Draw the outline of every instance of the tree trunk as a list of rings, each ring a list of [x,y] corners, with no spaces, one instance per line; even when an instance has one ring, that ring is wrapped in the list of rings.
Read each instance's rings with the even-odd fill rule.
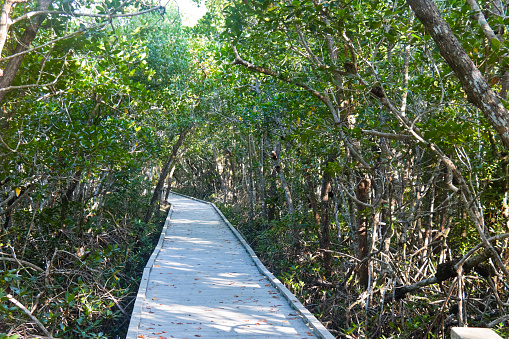
[[[254,223],[254,206],[256,198],[255,193],[255,185],[253,171],[253,152],[251,142],[251,135],[248,135],[247,141],[248,155],[248,159],[247,163],[249,167],[247,171],[247,185],[249,196],[249,225],[251,229],[253,229]]]
[[[78,186],[80,177],[81,177],[82,169],[78,169],[71,178],[71,182],[62,198],[61,211],[61,220],[65,219],[68,214],[68,207],[69,203],[72,199],[73,194],[77,186]]]
[[[264,165],[264,136],[262,136],[260,140],[260,152],[259,175],[259,190],[260,202],[262,210],[262,216],[264,223],[267,221],[267,210],[265,192],[265,188]]]
[[[9,28],[11,23],[10,15],[12,8],[15,3],[26,2],[26,0],[6,0],[2,8],[0,16],[0,55],[2,54],[5,43],[7,39],[8,33]]]
[[[429,198],[429,215],[425,219],[424,241],[423,247],[424,247],[422,254],[422,264],[424,264],[431,250],[429,247],[432,241],[432,236],[431,232],[433,224],[433,219],[435,211],[435,187],[433,182],[430,189]],[[424,219],[423,217],[419,219]]]
[[[252,150],[255,149],[254,141],[252,137],[249,133],[247,141],[248,143],[249,166],[249,176],[251,189],[252,189],[253,200],[255,203],[257,199],[256,196],[257,195],[256,190],[255,177],[253,172],[254,166],[254,162],[256,155],[256,153]]]
[[[177,141],[173,146],[172,151],[168,160],[163,167],[156,186],[153,193],[150,203],[143,220],[144,223],[148,223],[151,217],[157,201],[160,199],[161,192],[164,185],[164,182],[172,165],[180,147],[181,147],[186,136],[190,131],[194,129],[194,123],[184,129],[181,133]]]
[[[387,207],[382,209],[382,220],[384,223],[382,228],[383,242],[383,253],[387,254],[384,258],[384,261],[388,262],[389,258],[388,253],[390,249],[391,239],[394,234],[392,223],[392,211],[394,207],[393,204],[393,193],[392,195],[393,187],[392,180],[390,180],[388,184],[386,195],[387,195]]]
[[[47,15],[45,14],[41,14],[34,17],[26,28],[17,45],[12,55],[23,52],[29,49],[32,42],[36,36],[37,32]],[[9,60],[3,72],[3,76],[0,79],[0,89],[6,88],[12,85],[12,83],[17,73],[26,54],[21,54]],[[47,11],[51,2],[51,0],[40,0],[37,11]],[[6,94],[6,91],[0,91],[0,102],[2,102]]]
[[[248,220],[249,228],[253,230],[254,220],[254,201],[253,192],[251,186],[250,171],[246,170],[246,166],[244,161],[242,164],[243,181],[245,185],[249,200],[249,209]]]
[[[328,164],[334,161],[334,157],[329,156],[323,174],[323,178],[321,190],[321,205],[320,228],[320,247],[324,250],[324,267],[328,276],[330,276],[332,268],[331,266],[332,262],[332,258],[330,250],[330,239],[329,235],[330,231],[329,203],[329,196],[331,185],[331,177],[328,168]]]
[[[279,176],[283,190],[284,191],[289,214],[291,219],[295,220],[295,211],[289,185],[281,168],[281,164],[279,156],[281,149],[281,144],[279,141],[275,148],[271,153],[271,157],[273,161],[274,167],[276,171]],[[295,221],[290,224],[291,229],[293,249],[297,252],[300,248],[299,232],[298,225]]]
[[[171,187],[171,183],[173,178],[173,174],[175,170],[176,167],[175,162],[174,162],[172,167],[168,176],[167,184],[167,188],[164,201],[165,200],[166,202],[168,199]]]
[[[361,204],[357,203],[358,218],[357,231],[358,253],[358,259],[363,260],[368,255],[368,240],[367,229],[369,221],[365,212],[367,207]],[[364,179],[357,185],[356,192],[356,198],[360,201],[364,203],[368,202],[371,186],[371,181],[368,179]],[[369,278],[368,265],[366,261],[360,265],[358,273],[359,279],[359,284],[364,288],[368,287]]]
[[[272,159],[274,164],[274,167],[276,171],[280,178],[281,184],[283,188],[285,195],[286,200],[288,207],[288,212],[293,215],[295,211],[292,198],[290,189],[285,177],[284,173],[281,169],[281,163],[279,157],[279,156],[281,149],[281,145],[279,142],[277,146],[276,145],[276,150],[272,151],[271,156]]]
[[[232,198],[232,204],[236,205],[237,201],[237,197],[236,186],[237,177],[236,170],[235,157],[231,151],[227,150],[226,151],[226,157],[229,161],[229,165],[231,174],[230,186]]]
[[[460,81],[469,101],[481,110],[485,116],[497,132],[506,148],[509,148],[509,113],[497,96],[491,89],[489,85],[479,70],[474,64],[441,15],[435,3],[431,0],[407,0],[408,3],[434,40],[441,54],[447,63],[455,73]]]
[[[223,173],[224,171],[219,159],[217,155],[217,151],[216,146],[212,145],[213,156],[215,165],[215,170],[219,179],[220,183],[220,190],[221,194],[226,195],[226,191],[225,182],[223,177]]]
[[[305,177],[309,192],[309,202],[311,206],[312,210],[313,216],[317,225],[320,226],[321,221],[320,214],[319,215],[315,188],[315,183],[312,175],[310,172],[306,172]]]
[[[275,168],[273,168],[271,172],[271,181],[268,194],[269,206],[268,204],[267,219],[269,221],[271,221],[275,219],[276,213],[277,193],[277,189],[276,185],[277,177],[277,172]]]

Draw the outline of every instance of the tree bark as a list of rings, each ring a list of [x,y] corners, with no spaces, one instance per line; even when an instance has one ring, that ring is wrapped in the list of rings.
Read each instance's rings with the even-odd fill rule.
[[[334,157],[329,155],[323,174],[323,178],[321,190],[321,202],[320,225],[320,247],[324,250],[324,267],[326,271],[327,275],[330,275],[332,270],[332,256],[330,250],[330,245],[331,243],[329,235],[330,231],[329,203],[329,196],[331,185],[331,176],[328,169],[328,164],[334,161]]]
[[[175,160],[174,162],[168,176],[167,184],[167,188],[164,201],[165,200],[166,202],[168,199],[171,187],[171,183],[173,178],[173,174],[176,167],[175,163],[177,162]]]
[[[256,198],[255,193],[255,185],[253,171],[253,148],[251,144],[251,135],[248,135],[247,139],[248,157],[247,165],[250,167],[247,170],[247,185],[249,197],[249,224],[251,229],[253,229],[254,223],[254,216],[255,218],[254,207]]]
[[[260,151],[259,174],[259,190],[260,202],[262,210],[262,218],[265,223],[267,220],[267,210],[265,192],[265,188],[264,165],[264,136],[262,136],[260,140]]]
[[[368,219],[364,212],[367,209],[364,205],[357,203],[358,218],[357,231],[358,253],[357,255],[358,259],[362,261],[368,254],[368,236],[367,231],[368,223]],[[356,192],[356,198],[360,201],[364,203],[368,202],[371,185],[371,181],[368,179],[364,179],[357,185]],[[367,262],[364,262],[360,265],[358,273],[359,279],[359,284],[364,288],[368,288],[369,278],[368,266]]]
[[[236,204],[237,200],[236,187],[237,178],[236,171],[235,157],[233,153],[230,150],[226,149],[225,154],[226,160],[227,162],[225,167],[228,168],[228,166],[231,174],[230,177],[230,185],[232,204]]]
[[[46,14],[41,14],[34,17],[26,28],[24,32],[12,54],[17,54],[25,51],[29,49],[32,42],[35,38],[38,30],[47,16]],[[0,90],[11,86],[24,58],[26,54],[21,54],[9,60],[4,70],[3,75],[0,79]],[[48,10],[51,0],[39,0],[37,11],[44,11]],[[0,91],[0,102],[2,102],[6,94],[6,91]],[[3,10],[1,15],[4,15]]]
[[[317,197],[316,199],[315,185],[314,180],[312,175],[308,170],[304,175],[306,180],[309,192],[309,202],[311,206],[312,210],[313,216],[317,225],[320,226],[321,221],[319,211],[318,213]]]
[[[13,7],[15,3],[26,2],[26,0],[6,0],[2,8],[0,16],[0,55],[2,54],[5,43],[7,39],[8,31],[11,24],[10,14]]]
[[[293,248],[296,252],[300,250],[300,242],[299,235],[298,224],[295,220],[295,210],[292,197],[290,188],[285,176],[281,168],[281,164],[279,156],[281,151],[281,144],[279,141],[276,145],[275,150],[271,152],[271,157],[273,161],[275,171],[276,171],[279,176],[283,190],[285,194],[288,210],[290,217],[293,221],[291,224],[291,231],[293,244]]]
[[[271,157],[273,161],[275,169],[280,178],[281,184],[283,189],[285,193],[285,197],[287,202],[288,207],[288,211],[291,215],[295,213],[295,211],[292,198],[290,189],[285,177],[284,173],[281,169],[281,163],[279,157],[281,147],[280,143],[276,146],[276,150],[271,152]]]
[[[267,220],[270,221],[274,220],[276,216],[277,189],[276,185],[277,177],[277,173],[275,168],[272,168],[270,179],[271,180],[269,189],[268,194],[268,202],[269,200],[267,215]]]
[[[418,18],[432,37],[444,59],[454,72],[460,81],[467,96],[467,100],[480,109],[499,135],[505,147],[509,149],[509,113],[497,96],[491,89],[489,85],[479,70],[472,61],[441,15],[435,3],[431,0],[407,0],[407,2],[413,10]]]
[[[174,145],[171,153],[167,161],[163,167],[157,183],[152,196],[150,203],[143,220],[144,223],[148,223],[151,217],[157,201],[160,199],[161,192],[164,185],[164,182],[182,144],[185,138],[194,128],[194,123],[183,130],[180,135],[177,141]]]
[[[61,213],[61,220],[65,219],[68,214],[68,210],[69,202],[72,200],[73,194],[75,190],[79,183],[82,172],[82,169],[78,169],[71,177],[71,182],[68,187],[65,194],[62,196]]]
[[[221,194],[226,195],[226,191],[225,182],[223,176],[223,168],[217,155],[217,151],[216,147],[212,144],[213,157],[215,165],[215,169],[217,173],[218,179],[219,177],[220,186],[220,190]]]

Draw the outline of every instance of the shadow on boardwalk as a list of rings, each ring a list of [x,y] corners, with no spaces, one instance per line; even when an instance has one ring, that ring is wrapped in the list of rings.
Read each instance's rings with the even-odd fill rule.
[[[334,338],[263,266],[259,262],[243,239],[238,239],[231,228],[216,211],[215,206],[177,195],[171,194],[169,200],[173,205],[160,242],[146,268],[129,328],[128,339],[141,338],[289,338]]]

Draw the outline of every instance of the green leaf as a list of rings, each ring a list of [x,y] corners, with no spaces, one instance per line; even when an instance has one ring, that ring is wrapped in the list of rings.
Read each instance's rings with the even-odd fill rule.
[[[502,44],[501,43],[498,39],[494,38],[491,41],[491,45],[493,50],[496,51],[498,51],[500,48]]]

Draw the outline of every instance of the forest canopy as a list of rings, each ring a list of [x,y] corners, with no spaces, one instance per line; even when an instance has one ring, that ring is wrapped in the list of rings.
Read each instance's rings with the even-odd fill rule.
[[[503,336],[509,335],[509,171],[509,92],[508,3],[503,1],[361,0],[206,0],[207,14],[193,27],[184,27],[177,5],[152,1],[57,1],[4,0],[0,21],[0,338],[13,338],[25,334],[59,338],[112,338],[125,335],[142,270],[159,235],[169,189],[215,203],[245,236],[262,260],[337,338],[446,338],[452,326],[490,327]]]

